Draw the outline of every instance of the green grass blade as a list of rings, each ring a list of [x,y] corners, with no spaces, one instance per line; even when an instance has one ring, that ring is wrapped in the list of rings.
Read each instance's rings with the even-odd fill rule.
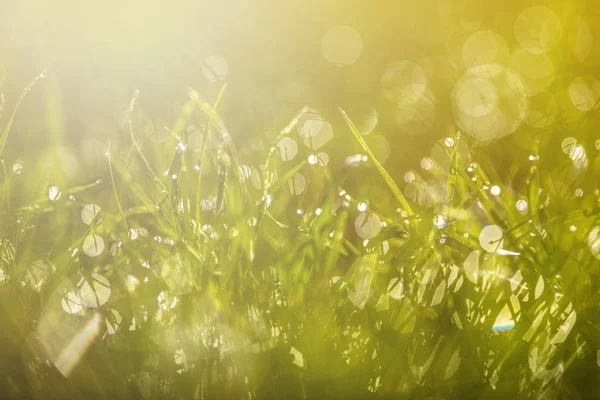
[[[34,78],[26,87],[23,91],[19,99],[16,104],[14,109],[6,125],[2,130],[0,134],[0,157],[2,156],[5,146],[15,118],[17,112],[22,102],[32,87],[36,84],[38,80],[43,78],[47,72],[43,70],[43,72]]]
[[[344,110],[340,109],[340,111],[343,116],[353,135],[362,148],[368,156],[371,159],[377,170],[380,173],[386,184],[402,207],[406,211],[408,215],[413,215],[414,213],[407,200],[389,174],[377,159],[364,140],[362,136],[354,124],[350,119]]]

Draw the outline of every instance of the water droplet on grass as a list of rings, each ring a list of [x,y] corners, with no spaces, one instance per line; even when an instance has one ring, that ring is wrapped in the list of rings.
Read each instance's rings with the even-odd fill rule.
[[[48,190],[48,197],[50,201],[54,201],[58,200],[61,196],[62,194],[57,186],[51,186]]]
[[[182,152],[186,150],[187,148],[186,144],[182,142],[178,142],[176,149],[178,152]]]
[[[502,228],[497,225],[488,225],[482,229],[479,237],[479,241],[482,248],[488,252],[494,253],[495,252],[502,248],[503,240],[502,241],[503,233]]]
[[[521,199],[516,202],[516,207],[519,212],[523,213],[527,210],[528,206],[528,204],[526,200]]]

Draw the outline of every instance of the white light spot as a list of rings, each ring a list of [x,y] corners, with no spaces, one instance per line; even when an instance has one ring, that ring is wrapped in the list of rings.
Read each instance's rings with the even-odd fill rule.
[[[501,192],[501,190],[499,186],[493,185],[495,186],[492,186],[490,191],[492,195],[498,196]]]
[[[321,152],[317,154],[318,164],[320,166],[324,166],[328,164],[329,162],[329,158],[328,154],[324,152]]]
[[[429,159],[427,156],[427,158],[423,158],[421,161],[421,167],[425,170],[431,170],[429,169],[433,168],[433,162],[430,157]]]
[[[326,60],[333,64],[342,66],[354,64],[361,54],[363,49],[362,39],[360,35],[356,30],[349,26],[335,26],[328,31],[323,37],[321,45],[322,53]]]
[[[366,211],[367,207],[367,204],[363,202],[359,202],[361,203],[358,203],[357,207],[358,211],[362,212]]]
[[[306,179],[302,174],[298,173],[293,176],[293,177],[289,179],[288,184],[290,191],[293,195],[299,195],[303,193],[306,187]]]
[[[82,248],[87,255],[91,257],[95,257],[99,255],[103,252],[105,246],[104,241],[101,236],[94,234],[89,235],[84,239]]]
[[[547,7],[541,5],[525,8],[517,17],[514,24],[514,32],[518,41],[524,49],[529,49],[537,51],[547,52],[555,48],[560,42],[562,35],[562,28],[560,20],[554,12]]]
[[[59,199],[60,198],[62,194],[57,186],[51,186],[48,190],[48,197],[50,201],[54,201]]]
[[[89,225],[90,225],[93,220],[95,219],[101,208],[98,206],[94,204],[89,204],[85,206],[84,206],[81,212],[81,218],[84,224]]]
[[[401,281],[399,281],[399,278],[393,278],[389,281],[387,291],[388,289],[388,295],[393,298],[397,300],[401,299],[403,290],[403,286]]]
[[[293,355],[293,359],[292,363],[298,366],[298,367],[303,368],[304,366],[304,361],[302,353],[297,350],[293,347],[292,347],[289,354]]]
[[[382,229],[381,222],[380,218],[376,214],[368,213],[362,212],[364,213],[359,214],[355,221],[355,230],[358,235],[364,239],[371,239],[377,236]]]
[[[600,81],[592,76],[589,75],[575,78],[568,88],[568,92],[573,105],[579,110],[584,112],[592,110],[597,104],[600,99]]]
[[[448,225],[448,221],[446,217],[442,215],[437,215],[433,218],[433,222],[435,226],[439,229],[443,229]]]
[[[82,306],[81,301],[75,292],[71,291],[71,292],[66,293],[61,302],[62,307],[65,312],[72,314],[76,314],[82,310]]]
[[[212,82],[223,80],[227,77],[229,69],[227,61],[223,57],[219,55],[213,55],[206,58],[202,66],[202,71],[205,78]]]
[[[176,145],[176,150],[180,152],[186,151],[187,147],[184,142],[178,142],[177,147]]]
[[[503,233],[502,228],[497,225],[488,225],[481,230],[479,237],[479,241],[482,248],[488,252],[494,253],[501,249],[502,249],[503,239],[502,241]]]
[[[516,207],[518,211],[522,212],[522,213],[526,211],[528,207],[528,204],[526,200],[521,199],[516,202]]]
[[[291,160],[296,157],[297,151],[297,146],[296,141],[289,137],[284,137],[278,142],[277,146],[279,150],[279,153],[283,161],[287,161]]]
[[[103,276],[94,272],[91,276],[91,282],[84,280],[79,289],[79,296],[83,305],[90,308],[95,308],[101,306],[106,303],[111,293],[111,289],[109,281]]]

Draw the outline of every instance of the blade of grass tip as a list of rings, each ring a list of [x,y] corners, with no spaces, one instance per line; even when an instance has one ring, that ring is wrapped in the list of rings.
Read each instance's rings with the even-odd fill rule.
[[[190,88],[188,90],[190,97],[196,101],[198,105],[209,117],[212,123],[214,123],[219,130],[222,136],[226,138],[229,136],[223,122],[215,110],[215,106],[211,107],[197,92]],[[224,84],[218,96],[219,101],[226,87],[226,84]]]
[[[37,76],[26,86],[18,100],[12,113],[6,125],[2,130],[0,134],[0,157],[2,156],[5,146],[17,112],[22,102],[27,94],[36,83],[40,79],[44,78],[46,75],[46,70],[45,70]]]
[[[350,129],[352,134],[371,160],[389,188],[392,192],[394,196],[404,209],[409,216],[414,214],[414,213],[407,200],[391,177],[372,152],[362,137],[360,133],[348,116],[344,110],[340,108],[340,111]]]
[[[22,206],[14,210],[23,211],[28,210],[32,208],[37,206],[41,206],[42,204],[51,203],[51,201],[48,197],[48,195],[45,195],[38,198],[31,203],[25,206]],[[67,195],[75,194],[96,186],[102,182],[98,180],[89,184],[78,186],[66,190],[63,192]],[[47,211],[49,210],[40,209],[37,211]]]
[[[281,139],[289,134],[292,130],[299,122],[301,118],[305,115],[308,110],[308,106],[304,106],[302,110],[296,114],[290,122],[279,134],[276,138],[267,155],[265,163],[265,167],[263,171],[263,203],[266,198],[273,184],[272,179],[273,181],[274,174],[271,170],[271,165],[275,156],[277,149],[277,144]]]
[[[205,157],[205,153],[206,149],[210,126],[213,122],[213,114],[209,112],[209,118],[205,126],[204,131],[204,135],[202,144],[199,165],[198,163],[199,169],[198,180],[196,192],[196,222],[198,227],[200,227],[201,217],[200,205],[201,199],[201,189],[202,177],[203,165]],[[213,105],[212,109],[216,110],[219,105],[227,86],[226,82],[222,87]]]
[[[289,170],[278,180],[272,185],[268,189],[270,195],[272,195],[279,189],[297,173],[307,164],[307,160],[303,160],[298,164],[294,167]]]
[[[128,221],[123,211],[121,203],[117,193],[115,180],[114,177],[111,154],[111,141],[109,141],[108,146],[108,159],[109,169],[111,180],[113,192],[117,205],[120,215],[123,220],[127,225],[129,227]]]
[[[159,216],[156,220],[160,225],[161,229],[168,234],[173,235],[174,230],[172,227],[172,221],[169,221],[164,214],[160,212],[158,205],[151,199],[147,193],[133,178],[125,168],[118,163],[118,160],[112,160],[113,167],[119,175],[122,180],[126,183],[131,193],[148,208],[152,209],[154,215]]]
[[[0,160],[2,167],[4,175],[5,194],[6,198],[7,210],[10,214],[11,211],[10,200],[10,191],[8,183],[8,176],[6,166],[4,160]],[[14,233],[13,237],[13,241],[15,248],[15,254],[18,250],[18,245],[17,234],[14,228],[13,218],[10,218],[9,221],[10,227],[10,231]],[[14,266],[16,267],[16,263]]]
[[[345,228],[348,216],[348,212],[344,209],[341,213],[339,213],[337,218],[334,230],[334,236],[328,245],[329,249],[326,256],[324,268],[326,272],[331,271],[338,261],[339,257],[339,250],[340,246],[344,239]]]
[[[11,212],[10,199],[10,191],[8,183],[8,175],[6,167],[4,160],[0,160],[0,162],[2,166],[4,177],[5,192],[6,202],[7,211],[10,213]]]
[[[457,172],[459,156],[458,158],[458,148],[460,137],[460,135],[457,135],[455,140],[456,144],[454,147],[451,157],[451,166],[447,184],[448,190],[448,196],[449,204],[452,204],[452,200],[454,197],[457,182],[457,178],[458,172]],[[442,147],[445,152],[449,155],[446,149]],[[438,143],[438,145],[442,145]]]
[[[143,161],[146,167],[153,177],[154,180],[159,183],[164,193],[168,193],[167,189],[159,178],[154,172],[149,163],[145,157],[136,139],[134,134],[132,116],[136,101],[138,96],[140,92],[136,89],[133,95],[128,111],[128,123],[130,136],[133,144],[138,154]]]

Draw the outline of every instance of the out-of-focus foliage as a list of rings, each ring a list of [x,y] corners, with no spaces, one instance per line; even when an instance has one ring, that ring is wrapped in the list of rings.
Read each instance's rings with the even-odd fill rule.
[[[436,24],[412,27],[412,40],[427,48],[424,55],[407,56],[384,65],[377,77],[360,67],[371,43],[350,25],[335,25],[324,31],[318,50],[324,61],[345,77],[362,76],[378,95],[368,101],[337,104],[321,94],[322,105],[311,103],[303,93],[279,109],[262,131],[243,140],[231,133],[221,110],[235,91],[227,60],[214,54],[202,62],[203,91],[190,87],[168,118],[157,118],[143,108],[144,92],[122,93],[115,87],[99,91],[121,103],[116,111],[87,110],[85,132],[79,142],[64,139],[65,118],[51,70],[38,75],[19,98],[2,103],[0,194],[0,341],[0,391],[3,398],[273,399],[286,398],[376,398],[463,399],[516,397],[537,399],[596,398],[600,372],[600,215],[598,109],[600,94],[596,25],[582,5],[526,6],[489,19],[475,20],[459,2],[441,2],[425,16],[411,9],[413,19],[431,18]],[[44,125],[49,132],[36,151],[19,153],[21,127]],[[43,122],[18,107],[39,95],[42,87],[48,99]],[[429,147],[399,170],[398,148],[415,142]],[[296,90],[280,93],[282,102]]]

